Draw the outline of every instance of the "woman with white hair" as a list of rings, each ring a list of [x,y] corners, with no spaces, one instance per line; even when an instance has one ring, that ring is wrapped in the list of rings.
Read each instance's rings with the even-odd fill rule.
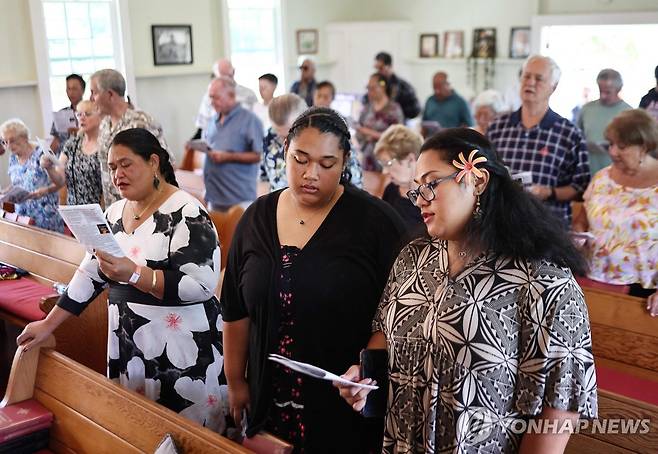
[[[12,186],[21,188],[29,193],[25,198],[15,203],[15,211],[20,215],[28,216],[33,219],[36,226],[53,231],[63,232],[63,222],[57,210],[58,200],[57,190],[62,186],[52,182],[45,170],[40,167],[40,159],[45,153],[41,146],[29,140],[30,132],[24,123],[18,118],[6,120],[0,127],[0,134],[3,146],[11,152],[8,171]]]
[[[497,90],[489,89],[480,93],[473,102],[474,118],[476,122],[476,126],[472,128],[484,135],[489,125],[497,116],[505,110],[505,108],[501,94]]]

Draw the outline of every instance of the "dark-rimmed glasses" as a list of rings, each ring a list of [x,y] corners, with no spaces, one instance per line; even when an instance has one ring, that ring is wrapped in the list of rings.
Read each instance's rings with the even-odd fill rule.
[[[415,190],[409,190],[406,194],[409,199],[413,205],[417,206],[417,199],[419,195],[426,201],[430,202],[435,199],[436,195],[434,191],[434,188],[443,182],[453,179],[460,172],[455,172],[452,174],[444,177],[438,178],[427,183],[421,185]]]

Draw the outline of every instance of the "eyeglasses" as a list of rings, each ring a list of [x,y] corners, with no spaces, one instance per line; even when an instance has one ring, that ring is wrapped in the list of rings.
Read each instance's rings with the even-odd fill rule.
[[[455,172],[448,176],[439,178],[419,186],[416,190],[411,190],[407,192],[407,196],[413,205],[417,206],[417,199],[419,195],[426,201],[430,202],[435,199],[436,195],[434,191],[434,188],[443,182],[453,179],[459,172]]]
[[[11,138],[6,140],[4,139],[0,140],[0,144],[3,146],[9,146],[13,145],[18,142],[21,138],[22,137],[14,137],[16,138]]]
[[[83,111],[81,112],[76,112],[75,114],[76,118],[80,119],[84,117],[90,117],[96,115],[96,112],[92,111],[85,112]]]
[[[309,66],[303,65],[301,67],[300,65],[300,69],[304,71],[309,69]]]
[[[387,168],[392,166],[395,163],[399,161],[395,158],[394,158],[387,161],[377,160],[378,164],[383,168]]]

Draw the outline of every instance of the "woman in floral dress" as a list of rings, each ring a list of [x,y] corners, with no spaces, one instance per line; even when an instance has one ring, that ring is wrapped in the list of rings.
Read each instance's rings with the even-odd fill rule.
[[[416,169],[417,189],[409,191],[408,196],[419,207],[431,238],[414,240],[402,250],[392,269],[374,321],[369,348],[388,350],[389,387],[383,451],[387,453],[529,453],[562,452],[570,433],[525,433],[530,419],[553,424],[576,424],[577,417],[594,418],[597,413],[596,381],[587,308],[582,293],[571,271],[583,272],[584,262],[556,220],[538,200],[517,186],[487,140],[473,129],[455,128],[439,132],[422,146]],[[340,393],[355,410],[362,410],[368,390],[340,386]],[[351,367],[345,377],[359,380],[358,366]]]
[[[86,256],[57,305],[44,320],[29,324],[16,341],[29,347],[42,340],[71,315],[78,315],[106,287],[110,287],[108,314],[108,377],[187,417],[220,433],[224,432],[227,391],[223,374],[223,355],[220,339],[222,326],[218,302],[214,295],[220,272],[220,253],[216,231],[207,213],[194,197],[178,189],[168,155],[151,133],[139,128],[122,131],[114,138],[108,161],[114,184],[124,198],[106,209],[107,221],[126,257],[115,257],[98,250]]]

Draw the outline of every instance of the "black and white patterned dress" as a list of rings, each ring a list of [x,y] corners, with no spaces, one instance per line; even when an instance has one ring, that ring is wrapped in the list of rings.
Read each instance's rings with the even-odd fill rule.
[[[110,281],[99,271],[97,259],[88,253],[57,305],[70,312],[78,315],[106,286],[110,287],[108,313],[108,377],[185,416],[220,433],[226,429],[227,390],[223,369],[223,351],[221,341],[222,321],[214,291],[219,279],[220,253],[216,231],[206,211],[193,196],[179,190],[169,197],[160,208],[131,234],[125,233],[121,217],[126,201],[120,199],[105,212],[109,225],[126,255],[138,265],[163,270],[165,282],[164,298],[159,300],[128,285]]]
[[[539,414],[545,406],[580,413],[581,417],[594,418],[597,413],[596,379],[593,360],[588,315],[582,292],[570,271],[548,262],[516,261],[484,253],[472,262],[454,279],[449,277],[446,242],[419,238],[403,249],[395,263],[373,324],[373,331],[383,331],[387,341],[390,380],[384,441],[384,453],[488,452],[517,452],[522,435],[514,421]]]
[[[102,189],[100,165],[97,153],[89,154],[84,153],[82,147],[83,139],[83,135],[77,135],[69,139],[64,145],[62,151],[67,156],[67,162],[65,170],[67,189],[67,205],[75,205],[100,203],[102,196]]]

